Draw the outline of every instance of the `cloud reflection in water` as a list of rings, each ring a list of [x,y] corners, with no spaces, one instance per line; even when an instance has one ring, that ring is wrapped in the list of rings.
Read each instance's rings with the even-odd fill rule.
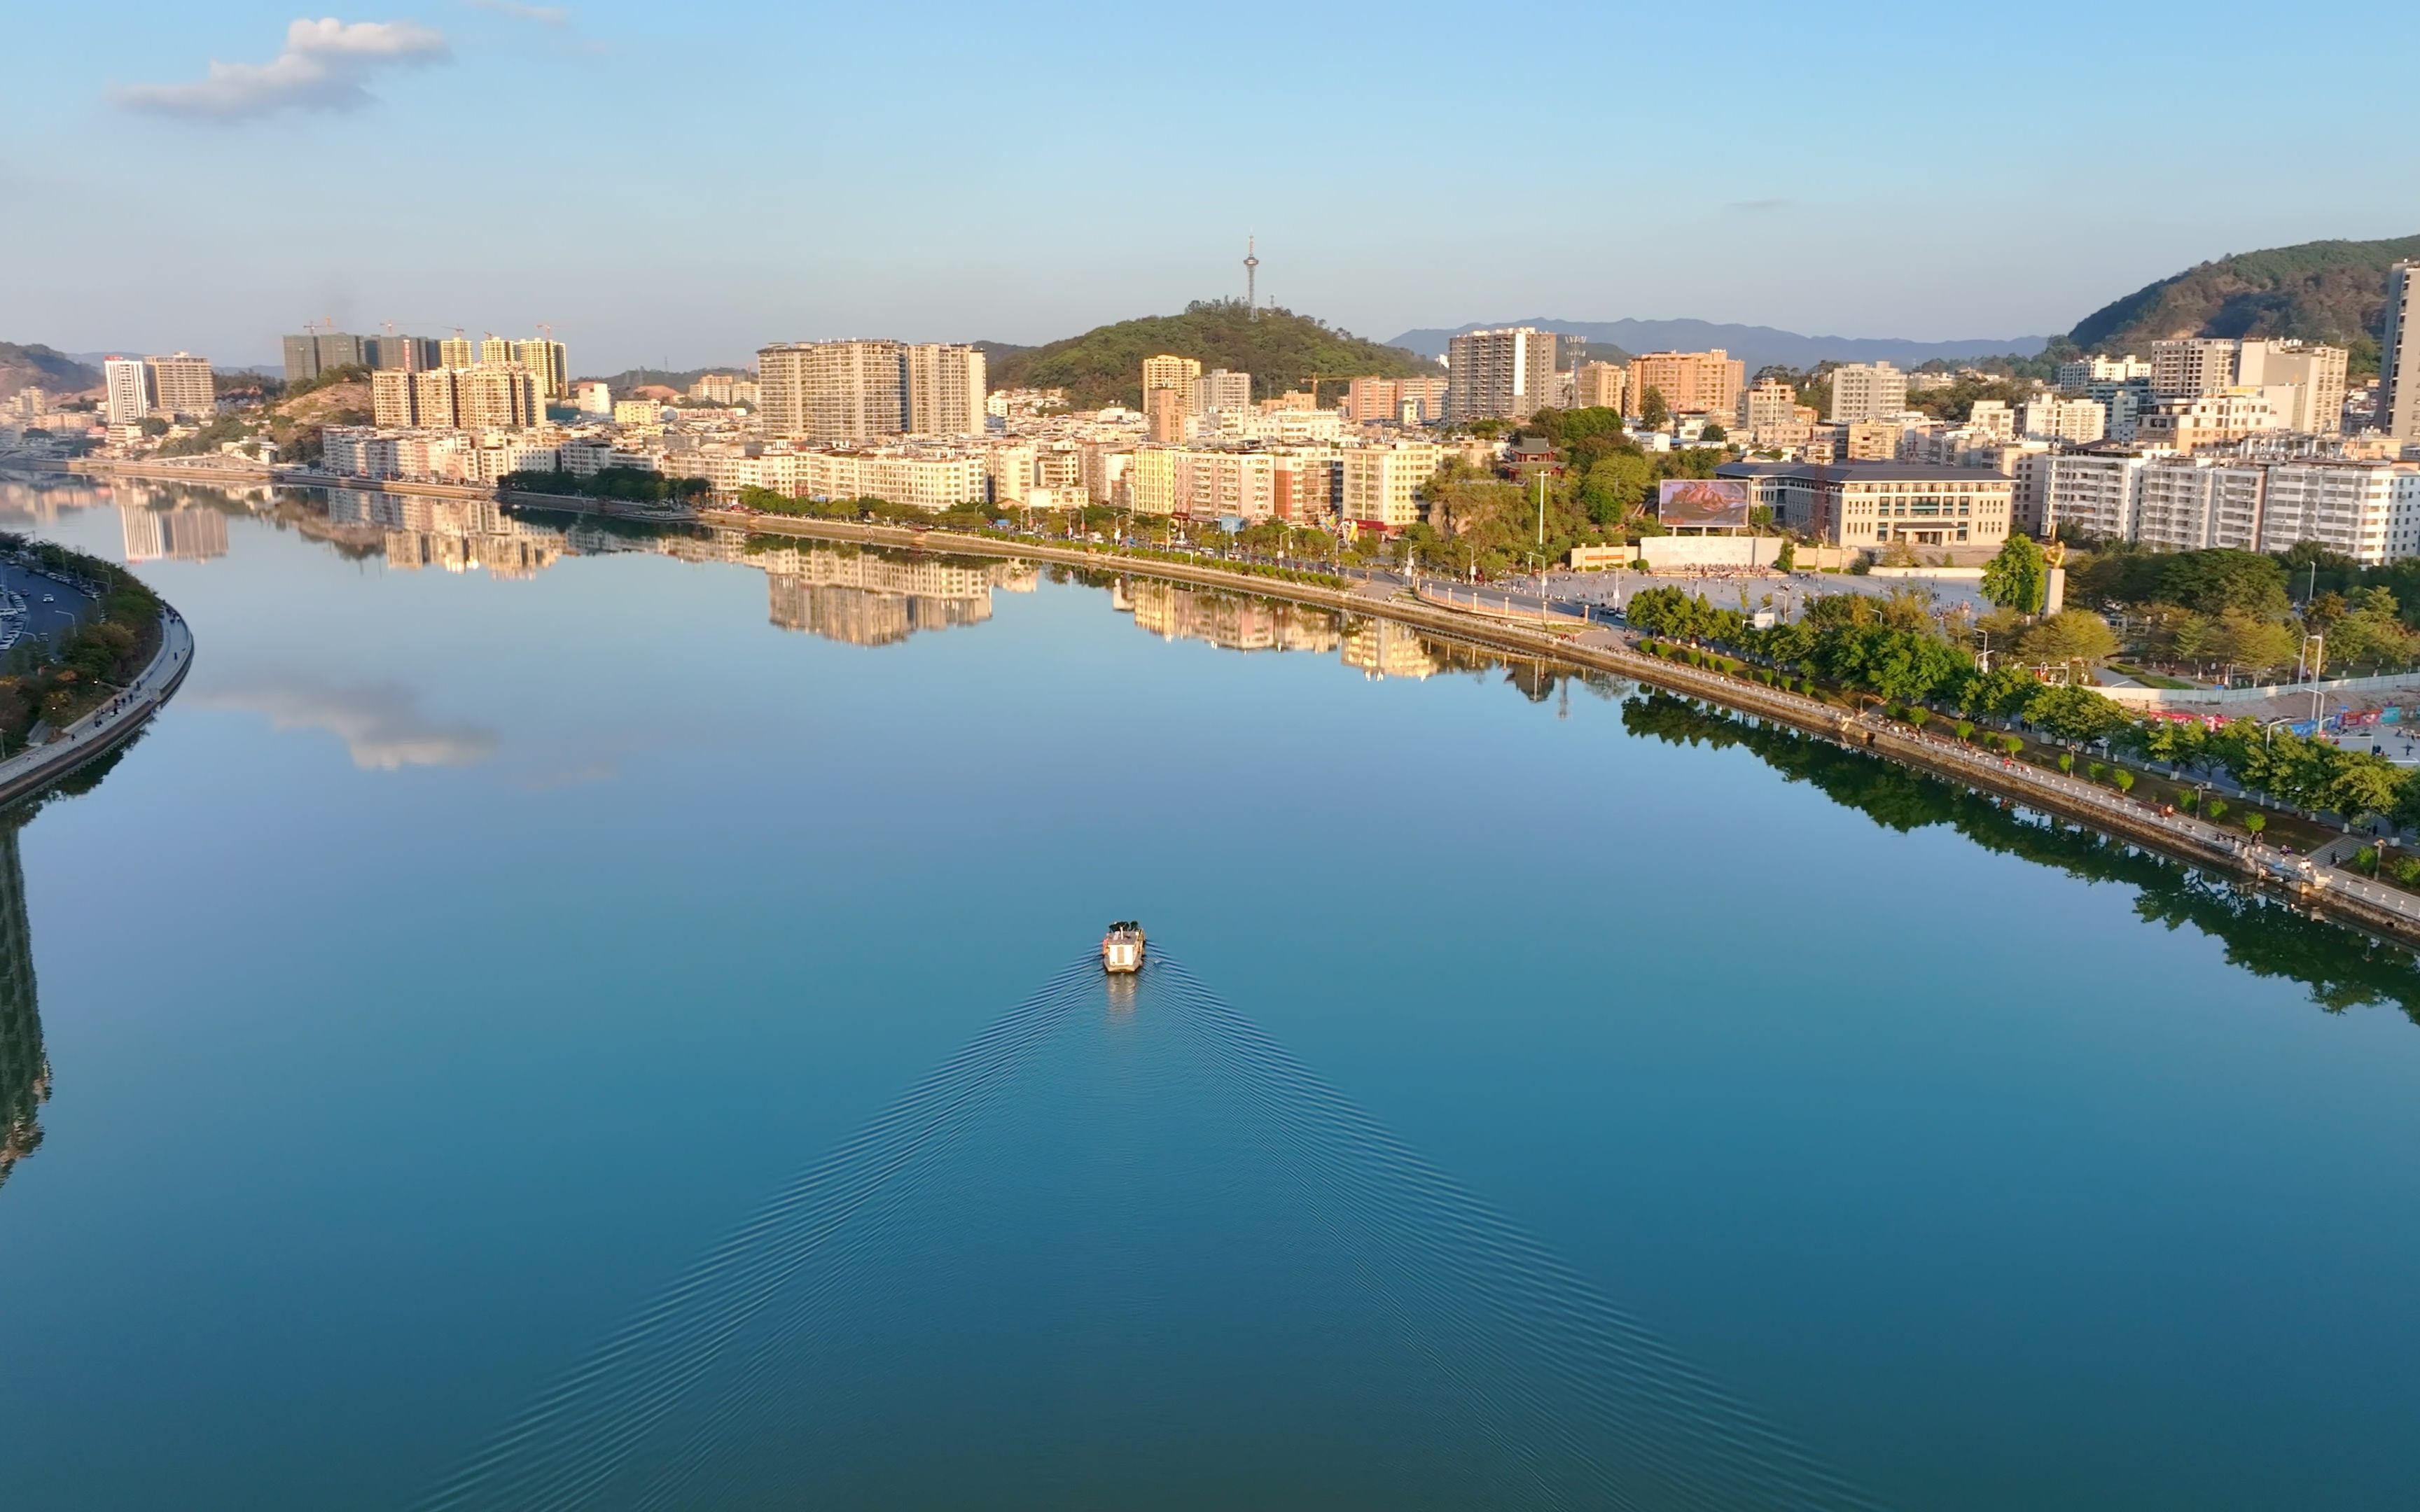
[[[435,721],[422,713],[417,692],[391,682],[338,687],[298,675],[215,690],[196,702],[264,713],[276,730],[312,729],[328,731],[344,741],[358,769],[391,771],[415,765],[458,766],[477,764],[492,755],[500,743],[496,732],[477,724]]]

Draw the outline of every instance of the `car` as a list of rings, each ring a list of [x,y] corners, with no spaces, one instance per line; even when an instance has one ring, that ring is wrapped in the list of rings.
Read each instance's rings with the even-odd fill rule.
[[[55,595],[47,594],[42,596],[41,602],[45,604],[50,604],[55,602]]]

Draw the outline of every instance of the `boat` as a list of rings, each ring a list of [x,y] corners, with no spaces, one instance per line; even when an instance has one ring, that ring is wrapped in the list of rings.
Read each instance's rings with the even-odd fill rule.
[[[1113,975],[1131,974],[1140,971],[1143,963],[1145,945],[1144,932],[1139,922],[1127,920],[1112,923],[1103,939],[1101,949],[1104,971]]]

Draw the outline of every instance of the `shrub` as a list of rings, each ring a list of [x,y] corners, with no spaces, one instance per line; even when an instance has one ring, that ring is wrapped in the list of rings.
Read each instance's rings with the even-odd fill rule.
[[[2007,756],[2013,758],[2022,754],[2024,746],[2022,738],[2014,735],[2002,735],[1998,742]]]
[[[2213,823],[2221,822],[2229,810],[2229,805],[2222,797],[2212,796],[2207,800],[2203,810],[2205,816]]]
[[[2374,876],[2377,872],[2379,865],[2379,852],[2375,847],[2365,846],[2358,849],[2352,858],[2354,868]]]
[[[2176,801],[2178,807],[2190,813],[2195,810],[2199,801],[2198,792],[2189,791],[2179,792]]]
[[[2107,770],[2105,764],[2098,761],[2092,761],[2087,764],[2087,771],[2089,779],[2097,783],[2102,779]]]
[[[2136,784],[2136,777],[2132,771],[2121,768],[2116,772],[2114,779],[2115,784],[2122,794],[2130,794]]]
[[[2267,815],[2255,811],[2246,815],[2242,822],[2245,828],[2256,837],[2264,832],[2268,823]]]
[[[1976,727],[1971,721],[1961,719],[1954,726],[1956,738],[1962,743],[1969,741],[1975,733]]]
[[[2406,856],[2397,859],[2392,866],[2393,873],[2398,882],[2407,887],[2420,886],[2420,857]]]
[[[2061,751],[2056,760],[2057,768],[2064,774],[2071,775],[2074,765],[2074,754],[2070,751]]]

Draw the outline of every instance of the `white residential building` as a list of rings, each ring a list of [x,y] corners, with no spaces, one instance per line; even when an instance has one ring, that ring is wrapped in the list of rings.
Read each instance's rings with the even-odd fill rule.
[[[149,366],[142,360],[111,357],[104,360],[104,396],[103,410],[107,423],[113,426],[136,424],[150,414],[152,404]]]
[[[2134,540],[2140,494],[2139,476],[2149,459],[2146,455],[2113,447],[2050,455],[2037,464],[2040,486],[2034,533],[2121,540]]]
[[[2270,394],[2282,428],[2312,434],[2335,434],[2341,431],[2341,414],[2347,389],[2348,350],[2344,347],[2316,345],[2293,340],[2247,340],[2240,345],[2237,383],[2262,389]]]
[[[1833,424],[1865,423],[1894,418],[1907,408],[1908,375],[1887,363],[1845,364],[1831,370],[1832,391],[1829,421]]]
[[[2019,411],[2019,430],[2024,437],[2083,445],[2103,440],[2107,433],[2107,409],[2102,405],[2089,399],[2042,395],[2027,401]]]
[[[2163,399],[2188,399],[2219,393],[2233,386],[2237,381],[2237,342],[2223,338],[2183,338],[2151,343],[2151,384],[2154,394]]]
[[[2087,357],[2061,363],[2055,371],[2056,387],[2071,394],[2085,393],[2089,384],[2098,381],[2122,382],[2134,379],[2149,380],[2152,375],[2152,364],[2149,360],[2131,355],[2120,357]]]

